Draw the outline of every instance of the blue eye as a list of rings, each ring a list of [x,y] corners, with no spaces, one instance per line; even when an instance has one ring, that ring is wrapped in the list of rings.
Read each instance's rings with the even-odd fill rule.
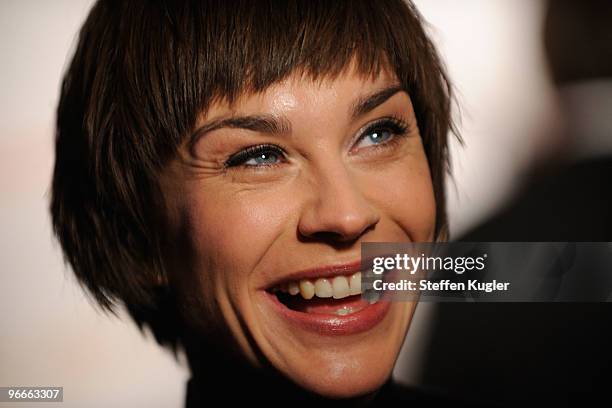
[[[275,152],[262,152],[255,155],[255,156],[247,160],[242,164],[246,165],[266,165],[275,164],[281,160]]]
[[[389,130],[385,129],[376,129],[378,130],[371,131],[362,136],[361,143],[358,144],[361,146],[366,145],[375,145],[385,143],[393,137],[393,133]]]
[[[225,163],[225,167],[248,166],[253,167],[266,166],[270,166],[278,164],[284,160],[284,153],[279,147],[272,145],[260,145],[258,146],[252,146],[238,152],[231,156]]]
[[[385,118],[369,126],[362,134],[357,143],[356,147],[359,148],[384,145],[392,141],[399,136],[403,136],[407,133],[408,129],[407,125],[402,121],[392,118]]]

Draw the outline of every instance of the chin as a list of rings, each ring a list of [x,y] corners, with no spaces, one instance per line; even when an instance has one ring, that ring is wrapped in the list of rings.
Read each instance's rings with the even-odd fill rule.
[[[394,358],[384,358],[385,362],[375,355],[365,358],[339,354],[334,361],[322,361],[318,358],[311,365],[289,375],[302,388],[325,398],[338,399],[343,399],[361,397],[374,392],[380,388],[390,377],[395,360]]]

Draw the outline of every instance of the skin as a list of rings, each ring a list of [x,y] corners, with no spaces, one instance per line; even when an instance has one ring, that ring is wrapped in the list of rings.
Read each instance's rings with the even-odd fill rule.
[[[164,172],[161,183],[167,207],[170,274],[169,280],[179,299],[189,357],[204,360],[208,351],[202,344],[211,340],[227,355],[246,362],[251,366],[272,369],[302,388],[326,397],[345,398],[368,394],[380,387],[389,377],[417,304],[394,302],[385,319],[369,331],[351,335],[327,336],[296,328],[272,310],[263,298],[265,289],[273,279],[299,270],[359,260],[361,242],[425,242],[434,240],[435,201],[428,163],[409,95],[403,91],[395,93],[372,110],[353,117],[350,112],[355,103],[376,92],[399,84],[394,75],[383,72],[375,78],[367,78],[349,68],[336,78],[314,81],[296,73],[261,93],[244,95],[232,105],[222,102],[214,103],[195,126],[201,128],[220,119],[245,115],[268,115],[291,127],[279,133],[225,127],[202,133],[190,143],[186,143]],[[263,143],[277,145],[283,149],[284,157],[267,158],[274,164],[249,166],[254,160],[228,169],[224,164],[230,156],[245,148]],[[379,143],[359,133],[374,121],[390,116],[400,119],[408,126],[404,136],[394,135]]]

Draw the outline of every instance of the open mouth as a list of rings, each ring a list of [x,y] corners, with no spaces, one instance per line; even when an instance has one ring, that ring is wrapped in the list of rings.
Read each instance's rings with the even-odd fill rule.
[[[362,291],[361,284],[361,272],[357,272],[350,275],[327,278],[305,279],[283,283],[273,287],[268,291],[276,297],[281,304],[293,311],[311,314],[345,316],[361,311],[369,305],[376,303],[376,300],[368,301],[361,296]]]

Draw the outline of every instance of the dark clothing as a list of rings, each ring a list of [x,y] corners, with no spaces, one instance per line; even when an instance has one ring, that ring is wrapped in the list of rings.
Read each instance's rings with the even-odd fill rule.
[[[550,175],[538,176],[514,202],[501,212],[460,239],[460,241],[513,241],[546,242],[551,241],[608,242],[612,241],[612,158],[607,157],[579,162],[556,171],[550,170]]]
[[[434,324],[429,347],[424,364],[423,382],[469,396],[476,395],[491,401],[519,406],[582,406],[602,395],[607,396],[612,379],[612,302],[600,303],[465,303],[439,304],[433,318]],[[553,175],[536,180],[506,209],[458,240],[463,241],[588,241],[612,241],[612,158],[608,157],[579,162],[561,169]],[[581,271],[584,284],[597,285],[595,268]]]
[[[264,392],[261,388],[257,390],[248,384],[242,383],[229,384],[225,390],[218,385],[203,384],[192,379],[188,382],[186,408],[196,408],[212,406],[219,406],[220,402],[225,406],[231,406],[235,404],[254,406],[262,405],[267,407],[282,406],[292,407],[307,406],[311,408],[336,407],[404,407],[408,408],[427,407],[479,407],[483,405],[457,400],[439,393],[419,389],[399,384],[390,379],[369,401],[352,401],[323,399],[296,389],[292,386],[267,388]]]

